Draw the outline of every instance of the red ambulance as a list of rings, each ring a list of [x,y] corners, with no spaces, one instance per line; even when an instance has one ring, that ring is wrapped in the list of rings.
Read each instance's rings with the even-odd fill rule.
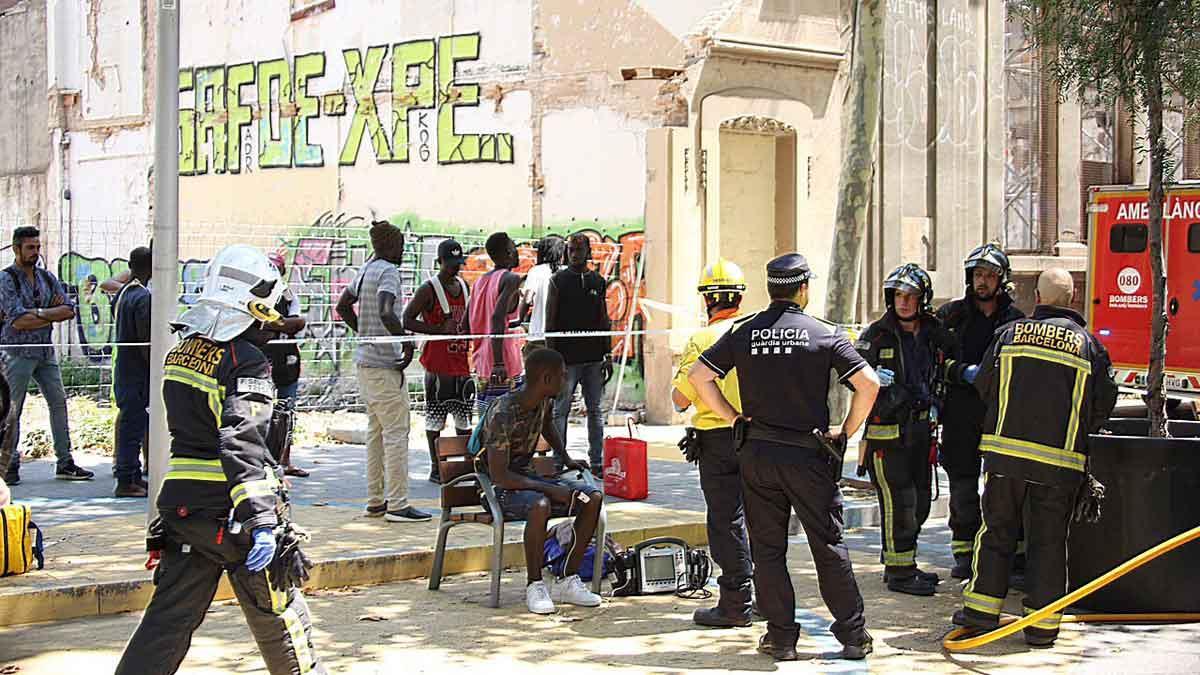
[[[1148,189],[1128,186],[1096,187],[1090,189],[1089,204],[1090,235],[1089,240],[1090,256],[1088,270],[1088,325],[1109,350],[1116,372],[1117,384],[1125,388],[1145,390],[1151,333],[1151,307],[1153,288],[1150,271],[1148,225]],[[1200,398],[1200,188],[1184,185],[1167,188],[1163,219],[1163,235],[1167,281],[1166,298],[1170,329],[1167,343],[1166,370],[1167,391],[1173,397]]]

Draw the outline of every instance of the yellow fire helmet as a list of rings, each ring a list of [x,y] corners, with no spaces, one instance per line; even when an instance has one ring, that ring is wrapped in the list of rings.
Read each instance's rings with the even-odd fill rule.
[[[731,261],[721,258],[706,267],[702,273],[697,288],[698,292],[705,296],[716,295],[718,300],[732,301],[735,296],[743,293],[746,289],[745,277],[740,267]]]

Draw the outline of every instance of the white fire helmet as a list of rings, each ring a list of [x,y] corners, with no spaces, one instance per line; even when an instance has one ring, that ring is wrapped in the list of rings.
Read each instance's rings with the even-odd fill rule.
[[[267,323],[279,320],[280,316],[274,309],[284,287],[277,270],[261,250],[241,243],[225,247],[210,260],[206,269],[203,291],[199,300],[180,317],[176,324],[183,337],[202,335],[219,342],[227,342],[241,334],[256,321]]]

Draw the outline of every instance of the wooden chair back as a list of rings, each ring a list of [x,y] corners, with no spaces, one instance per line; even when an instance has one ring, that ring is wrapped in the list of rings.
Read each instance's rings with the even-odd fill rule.
[[[440,474],[443,484],[441,491],[441,508],[479,506],[480,502],[477,482],[473,481],[464,481],[456,485],[448,487],[444,485],[454,479],[475,472],[474,459],[467,451],[467,442],[470,436],[445,436],[438,439],[437,446]]]

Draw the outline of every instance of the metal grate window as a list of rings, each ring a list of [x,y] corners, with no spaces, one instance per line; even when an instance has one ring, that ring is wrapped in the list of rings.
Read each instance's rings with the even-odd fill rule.
[[[1038,246],[1041,217],[1039,195],[1045,194],[1041,181],[1044,139],[1042,134],[1043,120],[1040,106],[1043,97],[1039,58],[1023,32],[1020,22],[1011,20],[1006,23],[1004,73],[1005,88],[1004,217],[1004,246],[1010,250],[1035,250]]]

